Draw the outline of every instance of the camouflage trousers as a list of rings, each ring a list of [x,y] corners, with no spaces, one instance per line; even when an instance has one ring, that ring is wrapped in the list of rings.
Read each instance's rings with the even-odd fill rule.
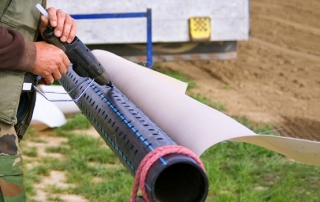
[[[13,125],[6,124],[0,121],[0,202],[25,202],[26,198],[23,183],[22,165],[22,161],[21,152],[19,148],[17,135]]]

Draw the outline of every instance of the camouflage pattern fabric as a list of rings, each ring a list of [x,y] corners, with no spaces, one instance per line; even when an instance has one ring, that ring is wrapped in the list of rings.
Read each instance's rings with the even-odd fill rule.
[[[13,125],[7,124],[0,121],[0,202],[25,202],[26,198],[24,189],[23,184],[22,165],[22,161],[21,152],[19,148],[18,142],[18,138]]]

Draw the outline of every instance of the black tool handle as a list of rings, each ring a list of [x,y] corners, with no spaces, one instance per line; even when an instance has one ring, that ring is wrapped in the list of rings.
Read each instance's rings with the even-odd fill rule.
[[[74,40],[70,43],[62,42],[54,34],[54,28],[48,27],[43,33],[45,40],[49,43],[54,45],[64,51],[72,64],[73,69],[79,76],[84,77],[88,77],[95,80],[98,84],[103,85],[110,83],[110,77],[100,63],[84,43],[76,36]]]
[[[59,48],[65,52],[66,52],[66,47],[67,45],[62,42],[61,42],[59,38],[55,37],[54,33],[54,29],[52,27],[48,27],[45,31],[44,29],[43,35],[45,39],[48,43],[52,44]]]

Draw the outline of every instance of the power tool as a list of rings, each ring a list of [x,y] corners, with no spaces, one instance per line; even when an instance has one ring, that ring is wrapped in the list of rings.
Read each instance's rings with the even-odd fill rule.
[[[54,30],[52,27],[48,27],[43,33],[43,35],[48,43],[52,44],[64,51],[67,56],[72,64],[73,70],[80,76],[84,77],[88,77],[92,79],[96,82],[101,85],[107,85],[111,87],[113,86],[109,75],[96,58],[83,42],[76,36],[74,40],[70,43],[62,42],[54,34]]]
[[[61,42],[59,38],[54,35],[54,27],[49,26],[43,33],[44,39],[49,43],[54,45],[64,51],[67,56],[72,64],[73,69],[79,76],[84,77],[88,77],[92,79],[97,83],[101,85],[109,85],[112,89],[113,85],[109,75],[105,69],[96,58],[85,44],[76,36],[71,43]],[[37,8],[39,9],[42,14],[49,18],[48,13],[43,8],[40,4],[37,4]]]

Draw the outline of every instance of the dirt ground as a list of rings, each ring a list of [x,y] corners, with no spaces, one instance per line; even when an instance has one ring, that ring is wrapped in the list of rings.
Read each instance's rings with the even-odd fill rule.
[[[243,115],[256,122],[273,123],[276,127],[276,133],[286,136],[296,137],[313,140],[320,140],[320,37],[320,0],[307,1],[293,0],[251,0],[250,17],[250,40],[238,42],[237,59],[230,61],[198,61],[166,62],[161,65],[179,71],[195,80],[199,87],[196,91],[215,101],[219,101],[226,106],[228,115]]]

